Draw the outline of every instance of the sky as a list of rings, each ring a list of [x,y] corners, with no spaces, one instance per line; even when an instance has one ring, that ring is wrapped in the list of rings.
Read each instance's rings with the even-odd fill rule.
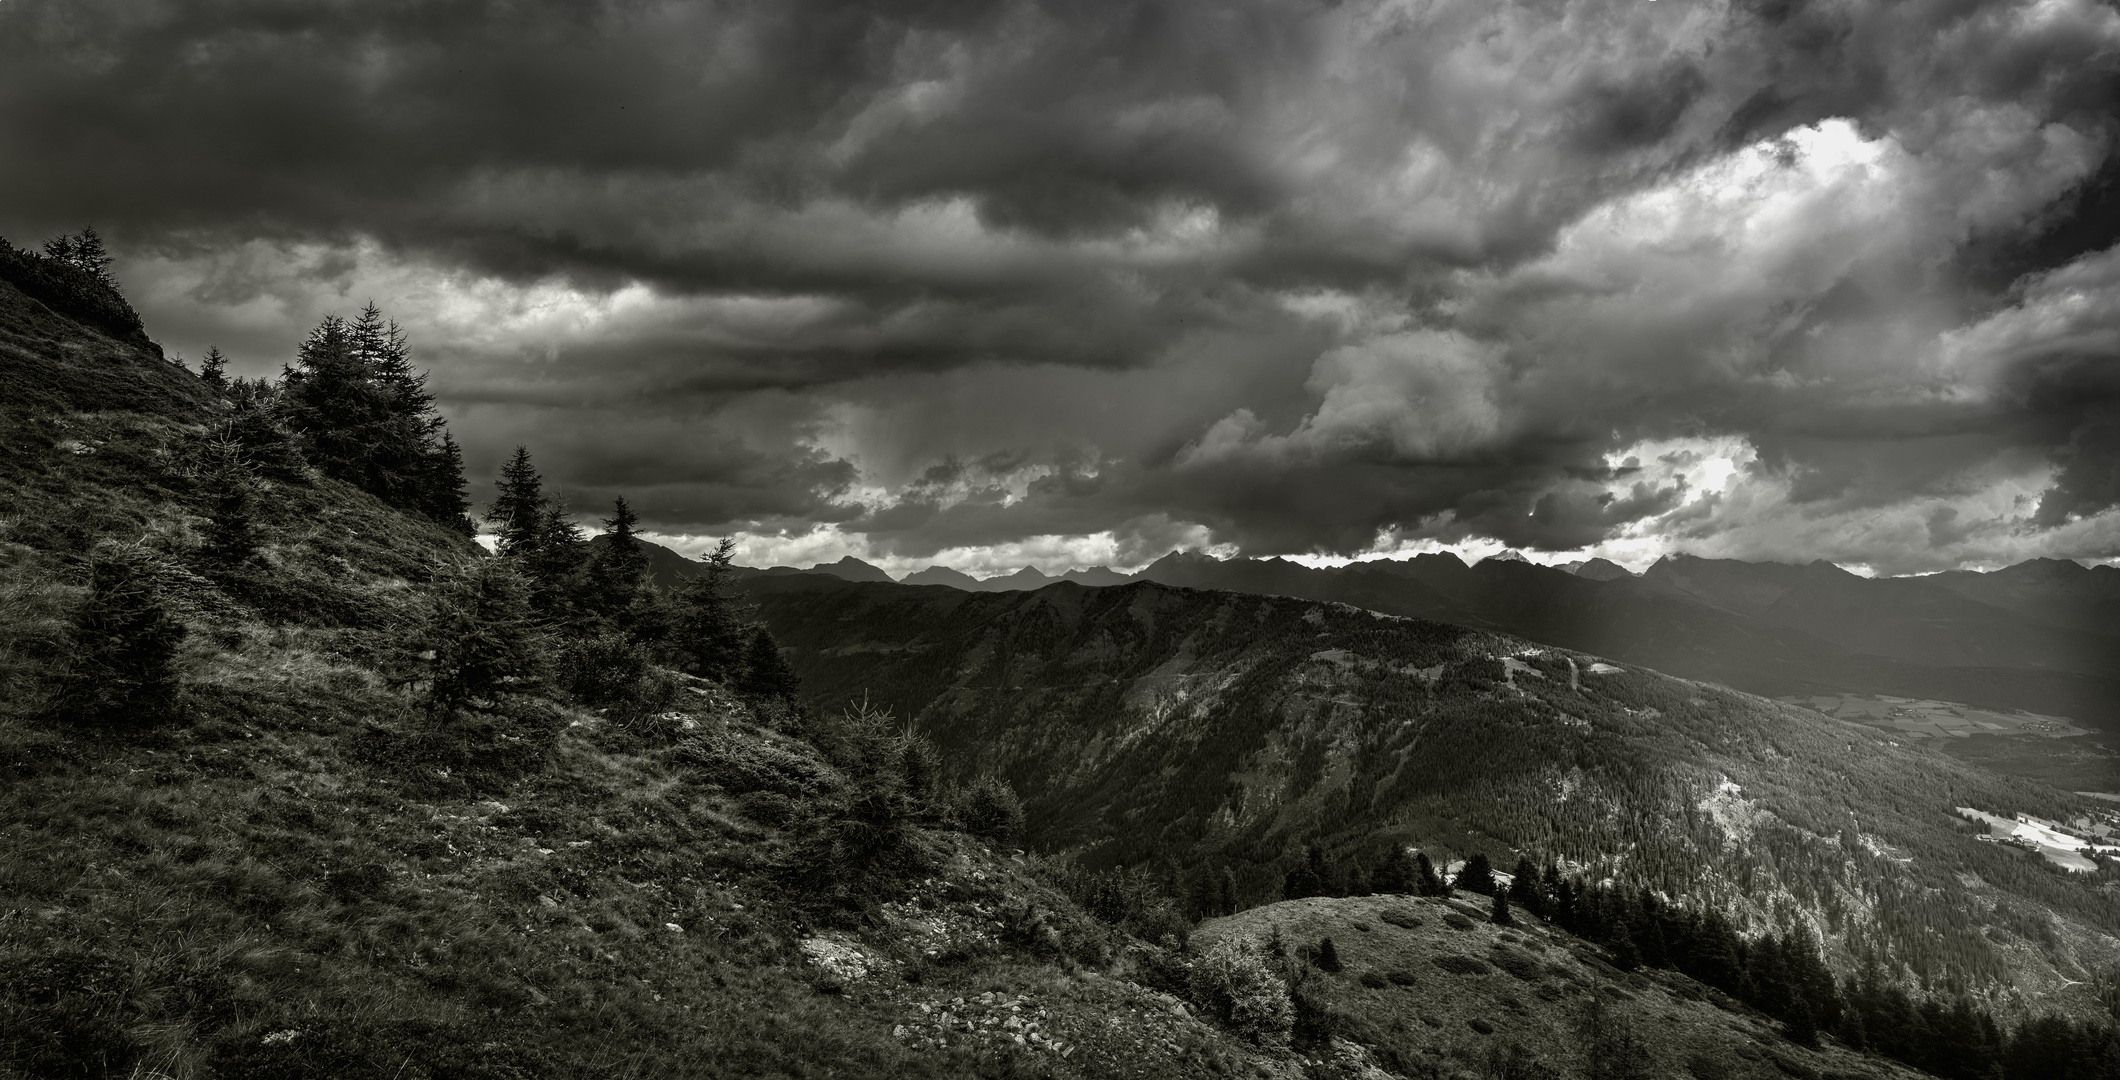
[[[586,521],[624,495],[656,536],[690,553],[735,536],[743,563],[806,565],[854,554],[891,570],[1138,567],[1174,549],[1323,561],[1515,547],[1546,563],[1598,554],[1638,568],[1664,554],[1841,564],[1884,575],[2120,553],[2120,7],[2091,0],[1678,0],[613,2],[0,0],[0,234],[22,246],[93,223],[153,338],[192,361],[215,344],[241,375],[275,374],[318,319],[374,302],[404,326],[465,454],[481,507],[500,462],[519,444]]]

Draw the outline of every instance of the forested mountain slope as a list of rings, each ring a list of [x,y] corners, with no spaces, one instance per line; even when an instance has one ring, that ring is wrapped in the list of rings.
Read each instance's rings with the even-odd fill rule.
[[[1591,579],[1525,562],[1488,559],[1469,566],[1447,553],[1317,570],[1280,560],[1220,560],[1175,553],[1143,569],[1136,577],[1166,584],[1336,601],[1390,613],[1493,629],[1771,696],[1842,692],[1893,694],[2068,716],[2120,743],[2120,624],[2109,617],[2120,603],[2120,568],[2054,563],[2028,564],[1989,574],[1961,572],[1918,578],[1865,579],[1822,562],[1804,566],[1679,557],[1663,559],[1638,578]]]
[[[820,705],[868,694],[954,754],[1004,774],[1026,798],[1034,842],[1112,864],[1163,864],[1198,895],[1227,870],[1243,904],[1273,898],[1306,844],[1322,844],[1343,865],[1374,858],[1388,840],[1419,844],[1438,856],[1482,850],[1506,867],[1520,852],[1736,914],[1758,929],[1809,925],[1833,942],[1843,965],[1874,954],[1914,984],[1956,985],[2019,1004],[2089,998],[2085,987],[2120,964],[2120,876],[2108,859],[2096,874],[2069,876],[2014,849],[1979,842],[1957,805],[2066,818],[2094,805],[2071,794],[1990,774],[1868,728],[1735,691],[1484,631],[1308,601],[1141,584],[1092,590],[1063,584],[1032,593],[972,594],[944,588],[852,583],[814,575],[752,581],[745,586]]]

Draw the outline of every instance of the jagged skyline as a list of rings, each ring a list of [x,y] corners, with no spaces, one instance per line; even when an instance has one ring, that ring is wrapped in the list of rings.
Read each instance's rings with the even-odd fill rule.
[[[125,290],[166,346],[193,359],[218,344],[238,375],[275,373],[309,325],[373,299],[405,325],[476,479],[523,443],[585,518],[623,494],[664,542],[695,554],[729,534],[751,565],[861,559],[990,573],[1023,566],[1140,565],[1171,549],[1335,559],[1447,549],[1645,564],[1664,554],[1839,563],[1882,575],[2120,554],[2120,153],[2120,13],[2101,3],[1571,3],[639,4],[510,8],[11,1],[0,5],[0,234],[25,244],[91,223],[110,239]]]

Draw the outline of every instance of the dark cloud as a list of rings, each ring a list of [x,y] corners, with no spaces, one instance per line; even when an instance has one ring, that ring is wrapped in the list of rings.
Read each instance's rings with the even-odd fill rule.
[[[659,528],[794,537],[819,524],[903,558],[1095,534],[1106,558],[1174,542],[1266,552],[1355,552],[1387,540],[1488,538],[1544,551],[1627,544],[1915,567],[2027,549],[2078,555],[2118,545],[2114,369],[2119,119],[2120,13],[2091,0],[1735,4],[1120,2],[326,3],[8,0],[0,6],[0,229],[19,242],[93,221],[119,245],[128,286],[158,334],[192,355],[213,341],[250,374],[273,371],[307,324],[373,297],[406,321],[479,471],[523,441],[578,503],[626,493]]]

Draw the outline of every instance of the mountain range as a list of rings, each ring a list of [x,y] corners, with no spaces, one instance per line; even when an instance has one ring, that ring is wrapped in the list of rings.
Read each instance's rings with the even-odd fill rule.
[[[1509,558],[1487,558],[1469,566],[1452,554],[1435,554],[1317,569],[1282,559],[1226,559],[1175,551],[1129,577],[1101,568],[1054,579],[1032,568],[983,582],[937,566],[902,582],[984,592],[1044,587],[1062,579],[1098,586],[1134,581],[1343,603],[1379,612],[1489,629],[1771,696],[1854,693],[1905,696],[2068,717],[2098,732],[2109,745],[2120,746],[2120,568],[2040,558],[1992,572],[1959,571],[1908,578],[1865,578],[1823,561],[1800,565],[1667,556],[1638,576],[1604,560],[1591,560],[1572,571]],[[809,571],[779,568],[757,574],[819,573],[848,580],[888,581],[882,570],[850,558]]]

